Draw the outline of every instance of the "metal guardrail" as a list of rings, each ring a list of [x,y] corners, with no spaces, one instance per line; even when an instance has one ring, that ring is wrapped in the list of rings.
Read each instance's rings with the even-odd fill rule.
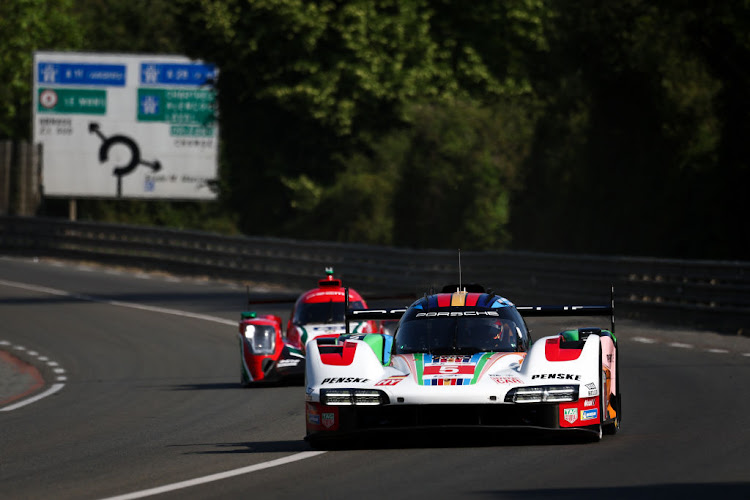
[[[22,217],[0,217],[0,251],[7,253],[72,258],[160,269],[181,274],[202,274],[241,281],[261,281],[305,288],[319,278],[324,267],[333,266],[338,276],[364,293],[412,294],[417,296],[448,283],[459,283],[458,251],[420,250],[353,244],[260,237],[231,237],[195,231]],[[610,287],[614,285],[618,314],[742,335],[750,335],[750,262],[661,259],[615,256],[569,255],[508,251],[463,251],[461,255],[461,279],[463,283],[480,283],[497,291],[517,303],[600,303],[608,301]]]

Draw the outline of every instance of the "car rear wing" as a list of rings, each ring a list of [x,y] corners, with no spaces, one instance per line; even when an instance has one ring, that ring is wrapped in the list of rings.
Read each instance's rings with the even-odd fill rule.
[[[349,308],[349,295],[348,288],[345,288],[345,333],[350,334],[350,321],[357,321],[399,320],[406,311],[407,307],[390,308],[368,309],[353,310]]]
[[[610,304],[606,305],[554,305],[532,306],[516,306],[516,308],[523,317],[549,317],[572,316],[604,316],[609,315],[611,323],[611,333],[615,334],[615,313],[614,288],[611,288]]]
[[[345,315],[345,333],[350,334],[350,322],[352,321],[399,320],[406,311],[406,308],[373,309],[355,310],[348,309],[348,303]]]
[[[611,333],[615,334],[615,315],[614,290],[612,287],[610,300],[610,304],[606,305],[547,305],[525,306],[515,306],[523,317],[550,317],[573,316],[610,316],[611,326]],[[345,313],[346,333],[350,333],[349,324],[352,320],[362,321],[373,320],[399,320],[408,308],[390,308],[355,310],[350,310],[348,289],[346,289],[345,298]]]

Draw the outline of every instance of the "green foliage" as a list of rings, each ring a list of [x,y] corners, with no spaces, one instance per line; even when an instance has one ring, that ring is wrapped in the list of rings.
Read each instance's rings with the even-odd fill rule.
[[[176,20],[178,5],[170,0],[152,0],[144,1],[122,0],[75,0],[74,6],[86,30],[86,35],[83,48],[90,51],[138,53],[178,54],[182,53],[181,36],[181,29]]]
[[[73,0],[13,0],[0,3],[0,138],[30,139],[32,63],[33,51],[53,48],[57,50],[74,50],[80,48],[83,42],[83,31],[75,14]]]
[[[527,153],[525,136],[531,132],[529,111],[512,103],[498,104],[492,107],[481,107],[462,101],[456,101],[449,106],[421,105],[412,107],[412,133],[410,147],[406,154],[394,202],[394,242],[398,245],[414,247],[484,249],[497,249],[506,247],[511,238],[508,228],[510,199],[518,188],[518,168]]]
[[[236,228],[236,221],[222,211],[221,207],[213,203],[188,202],[101,200],[80,200],[78,204],[79,219],[115,223],[151,226],[160,226],[178,229],[191,229],[229,235],[239,234]]]
[[[393,244],[394,194],[400,181],[401,172],[406,166],[406,153],[411,146],[409,131],[399,131],[387,135],[371,146],[372,154],[356,153],[348,157],[336,158],[341,168],[330,186],[314,186],[316,197],[305,196],[303,189],[296,189],[292,194],[293,200],[307,200],[313,203],[295,203],[296,213],[283,224],[283,232],[303,238],[356,242],[385,245]],[[296,186],[304,186],[304,175]]]
[[[722,223],[719,219],[729,220],[742,210],[738,203],[728,212],[719,207],[731,206],[738,196],[726,197],[748,174],[726,175],[719,166],[730,164],[724,138],[747,125],[732,125],[722,114],[722,97],[740,75],[730,74],[740,66],[741,55],[747,56],[747,47],[742,48],[742,35],[728,28],[747,25],[738,20],[748,18],[748,6],[737,3],[696,3],[619,0],[604,3],[586,0],[557,9],[547,26],[551,54],[543,72],[534,80],[537,94],[545,96],[545,108],[537,123],[536,136],[526,168],[525,195],[513,205],[513,233],[519,248],[594,253],[620,253],[688,257],[741,255],[741,242],[749,232]],[[707,53],[706,48],[717,44],[707,33],[720,33],[717,38],[730,42],[723,49]],[[712,70],[718,61],[733,59],[732,70],[723,74]],[[732,96],[732,109],[747,108],[747,99]],[[730,158],[748,158],[746,145],[729,154]],[[748,112],[739,122],[748,124]]]
[[[32,53],[36,49],[171,53],[181,53],[217,63],[221,133],[220,202],[211,205],[151,202],[83,202],[79,211],[85,217],[260,234],[423,247],[507,248],[570,252],[647,254],[681,257],[746,258],[750,237],[745,211],[745,188],[750,182],[750,136],[749,2],[615,0],[466,2],[450,0],[157,0],[142,3],[129,0],[17,0],[0,4],[0,137],[28,138]]]
[[[542,50],[544,43],[540,19],[543,3],[536,1],[516,1],[495,7],[456,8],[451,2],[354,0],[348,2],[288,0],[284,1],[181,1],[182,22],[192,34],[188,50],[220,65],[220,114],[232,189],[228,196],[229,206],[240,213],[243,230],[290,235],[357,235],[356,229],[344,229],[326,208],[346,199],[345,192],[357,192],[357,200],[370,200],[360,210],[375,210],[371,224],[383,224],[369,234],[365,241],[390,241],[391,209],[384,208],[381,195],[366,192],[375,189],[391,192],[399,188],[381,179],[393,179],[360,164],[378,157],[377,145],[386,144],[408,124],[411,102],[430,102],[450,107],[456,98],[468,103],[495,102],[508,96],[528,96],[531,89],[527,73],[520,63],[527,50]],[[494,50],[511,46],[516,40],[524,43],[510,55],[498,57]],[[508,22],[512,30],[497,31],[496,21]],[[479,25],[484,36],[474,36]],[[457,142],[456,148],[474,146]],[[492,51],[482,46],[489,41]]]

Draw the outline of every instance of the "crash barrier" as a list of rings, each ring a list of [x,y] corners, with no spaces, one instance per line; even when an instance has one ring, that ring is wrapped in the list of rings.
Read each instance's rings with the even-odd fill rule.
[[[481,283],[518,303],[607,303],[613,286],[618,314],[641,319],[648,319],[742,335],[750,335],[750,262],[682,260],[616,256],[570,255],[511,251],[462,251],[432,250],[419,250],[368,245],[258,237],[223,236],[204,232],[149,227],[68,221],[59,219],[0,216],[0,251],[7,253],[81,259],[113,264],[151,268],[182,274],[201,274],[238,281],[275,283],[299,289],[306,288],[320,278],[325,267],[331,266],[345,283],[373,296],[403,296],[402,302],[447,284]]]

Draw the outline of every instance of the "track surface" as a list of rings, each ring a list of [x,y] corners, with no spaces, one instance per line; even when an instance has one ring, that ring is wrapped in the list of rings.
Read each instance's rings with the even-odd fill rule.
[[[143,275],[133,272],[0,258],[0,349],[37,365],[49,386],[56,382],[65,385],[57,393],[11,411],[0,411],[0,498],[94,499],[116,496],[230,471],[239,475],[163,493],[154,498],[420,498],[656,498],[707,495],[717,498],[750,498],[750,399],[746,396],[750,375],[750,339],[660,328],[633,321],[619,321],[624,421],[621,432],[594,444],[522,442],[509,436],[486,437],[436,433],[314,455],[298,455],[311,450],[304,440],[304,410],[302,386],[240,389],[236,320],[246,301],[244,286]],[[547,320],[530,323],[535,337],[555,333]],[[290,306],[264,305],[257,310],[287,317]],[[256,471],[246,468],[285,458],[300,460]],[[202,314],[207,318],[179,316],[163,309]],[[84,295],[86,300],[59,292]]]

